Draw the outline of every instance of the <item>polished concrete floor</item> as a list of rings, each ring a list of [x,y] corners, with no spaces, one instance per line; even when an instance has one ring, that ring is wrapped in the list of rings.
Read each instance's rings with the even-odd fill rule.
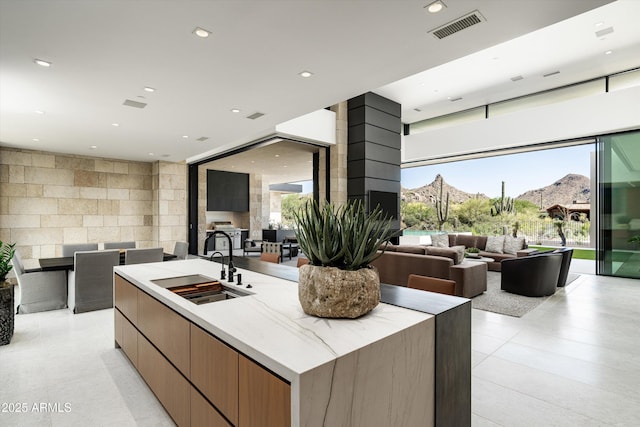
[[[640,281],[584,275],[520,319],[474,309],[472,320],[472,339],[473,359],[472,398],[473,426],[639,426],[640,420]],[[75,315],[66,310],[16,316],[15,333],[11,344],[0,348],[0,426],[158,426],[174,424],[121,352],[113,347],[113,309]],[[572,271],[589,272],[590,265],[575,263]]]

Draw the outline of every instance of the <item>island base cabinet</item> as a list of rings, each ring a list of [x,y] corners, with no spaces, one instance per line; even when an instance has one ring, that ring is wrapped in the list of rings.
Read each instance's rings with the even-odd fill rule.
[[[177,369],[172,366],[158,350],[141,335],[138,338],[138,371],[161,403],[178,426],[191,426],[190,416],[191,408],[190,400],[191,396],[191,385],[182,375]]]
[[[289,384],[269,372],[246,357],[239,355],[239,427],[256,427],[291,426],[291,389]]]
[[[122,349],[136,369],[138,366],[138,336],[139,334],[136,328],[116,309],[114,310],[115,316],[115,341]]]
[[[238,352],[228,346],[198,327],[191,324],[191,383],[198,388],[206,398],[214,404],[219,411],[227,417],[232,424],[236,425],[238,421]]]
[[[227,422],[206,400],[193,386],[191,389],[191,426],[196,427],[202,426],[215,427],[233,427],[233,425]]]

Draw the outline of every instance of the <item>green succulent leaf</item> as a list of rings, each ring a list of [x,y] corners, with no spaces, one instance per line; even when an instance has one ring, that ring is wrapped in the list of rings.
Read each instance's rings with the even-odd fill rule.
[[[298,212],[293,212],[297,228],[296,235],[301,249],[307,256],[311,265],[335,267],[346,270],[355,270],[366,267],[381,254],[378,249],[386,247],[386,243],[397,233],[391,229],[391,219],[384,216],[379,206],[370,213],[366,212],[361,200],[353,200],[337,208],[329,202],[320,208],[316,201],[308,201]]]

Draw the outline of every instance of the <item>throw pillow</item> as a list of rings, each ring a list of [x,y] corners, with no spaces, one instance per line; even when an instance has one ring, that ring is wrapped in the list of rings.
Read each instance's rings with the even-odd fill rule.
[[[498,253],[502,255],[504,246],[504,236],[488,236],[486,245],[485,250],[487,252]]]
[[[516,238],[509,236],[505,236],[503,252],[506,254],[516,255],[518,251],[522,250],[524,248],[525,238]]]
[[[449,247],[449,238],[447,234],[437,234],[431,236],[432,244],[433,246],[438,247]]]

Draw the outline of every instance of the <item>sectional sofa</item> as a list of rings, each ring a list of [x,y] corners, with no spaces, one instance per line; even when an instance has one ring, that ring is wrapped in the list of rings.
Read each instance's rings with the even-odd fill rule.
[[[446,241],[446,247],[455,248],[460,246],[464,246],[465,250],[473,247],[480,250],[479,255],[483,257],[495,259],[487,264],[490,271],[501,271],[501,261],[507,259],[526,256],[536,253],[538,250],[528,248],[524,238],[514,238],[510,236],[480,236],[464,234],[449,234],[439,236],[446,236],[439,239],[432,235],[432,242],[435,247],[445,247],[441,242]]]
[[[452,250],[444,250],[427,246],[413,245],[388,245],[384,253],[371,264],[378,269],[381,282],[406,287],[409,274],[413,274],[451,280],[455,281],[455,295],[470,298],[483,293],[487,288],[487,263],[464,260],[464,251],[460,257],[460,251]],[[435,251],[449,255],[430,255],[426,251]]]

